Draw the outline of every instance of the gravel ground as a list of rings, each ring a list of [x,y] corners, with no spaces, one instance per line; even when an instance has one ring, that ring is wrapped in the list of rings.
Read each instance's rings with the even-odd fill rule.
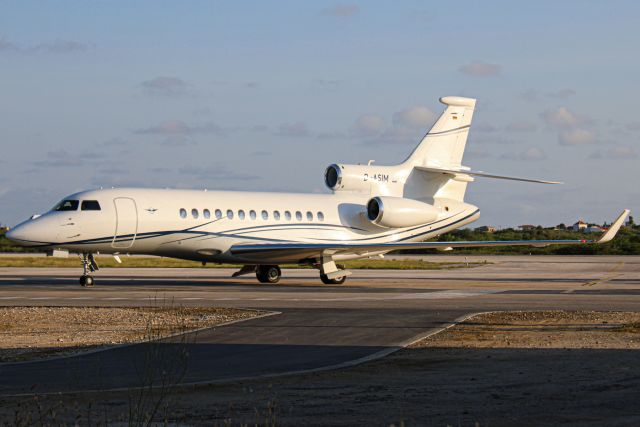
[[[608,349],[640,349],[640,313],[580,311],[549,311],[527,312],[515,311],[517,312],[496,312],[477,315],[461,324],[412,345],[412,348],[430,347],[463,348],[571,348]]]
[[[217,308],[153,307],[147,308],[73,307],[0,307],[0,362],[10,362],[41,359],[55,356],[68,355],[102,347],[159,338],[173,334],[255,316],[257,311]]]
[[[359,426],[448,426],[578,425],[585,426],[617,425],[632,426],[640,425],[640,353],[637,349],[640,333],[637,326],[639,313],[601,312],[545,312],[494,313],[481,315],[385,358],[347,369],[252,381],[177,389],[164,399],[154,419],[168,424],[206,426],[212,425]],[[32,420],[44,419],[44,424],[128,423],[137,408],[127,392],[110,392],[97,395],[72,395],[37,397],[31,403],[19,398],[0,398],[0,425],[29,424]]]

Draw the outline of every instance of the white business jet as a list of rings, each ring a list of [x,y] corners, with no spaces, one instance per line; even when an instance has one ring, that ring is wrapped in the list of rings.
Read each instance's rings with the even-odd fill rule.
[[[11,230],[6,237],[21,245],[57,252],[76,252],[81,254],[83,269],[79,284],[92,287],[94,280],[90,273],[98,269],[93,254],[112,253],[119,262],[118,254],[145,254],[207,262],[236,264],[242,267],[233,277],[254,272],[261,283],[277,283],[282,275],[278,264],[289,263],[314,266],[319,269],[321,281],[326,284],[342,284],[350,273],[335,262],[346,260],[373,257],[395,250],[520,245],[538,246],[597,243],[607,242],[614,237],[629,212],[625,210],[599,240],[478,241],[430,242],[424,241],[476,221],[480,215],[478,207],[464,202],[465,189],[475,176],[549,184],[557,182],[511,177],[472,171],[461,163],[475,106],[476,99],[449,96],[439,99],[447,108],[404,163],[392,166],[333,164],[327,167],[323,179],[333,194],[310,194],[126,188],[90,190],[67,196],[46,214],[34,216]]]

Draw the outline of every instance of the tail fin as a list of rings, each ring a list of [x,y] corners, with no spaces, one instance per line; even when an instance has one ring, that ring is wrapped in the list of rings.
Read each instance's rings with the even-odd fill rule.
[[[463,202],[468,182],[474,180],[463,177],[435,172],[424,171],[424,168],[447,169],[468,169],[461,166],[462,159],[476,102],[475,99],[451,96],[439,99],[447,108],[407,159],[401,165],[410,172],[403,190],[404,196],[437,203],[438,198]]]
[[[474,111],[476,100],[471,98],[450,96],[440,98],[440,101],[448,107],[403,164],[410,166],[422,166],[448,168],[460,168],[468,134]]]

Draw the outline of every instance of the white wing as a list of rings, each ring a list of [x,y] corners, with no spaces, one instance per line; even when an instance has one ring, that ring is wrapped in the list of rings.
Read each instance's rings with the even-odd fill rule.
[[[598,240],[523,240],[501,241],[462,241],[438,242],[379,243],[364,244],[356,243],[286,243],[235,245],[230,248],[231,254],[246,259],[261,259],[266,258],[275,263],[295,262],[328,256],[343,254],[364,254],[372,252],[382,252],[396,250],[423,249],[434,249],[472,247],[523,246],[542,247],[552,245],[564,245],[599,244],[607,242],[613,239],[619,230],[630,211],[625,209],[608,230]]]

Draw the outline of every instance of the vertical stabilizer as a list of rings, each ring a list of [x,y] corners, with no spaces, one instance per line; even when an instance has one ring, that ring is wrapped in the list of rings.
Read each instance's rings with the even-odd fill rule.
[[[415,168],[419,167],[449,169],[465,169],[461,164],[474,111],[476,100],[471,98],[450,96],[440,98],[440,102],[448,106],[430,130],[402,165],[409,173],[403,192],[404,196],[425,200],[435,201],[439,199],[447,199],[463,202],[467,184],[473,179],[460,179],[451,175],[427,172]]]
[[[448,106],[443,113],[405,162],[411,166],[424,166],[448,168],[460,168],[463,155],[475,106],[477,100],[469,98],[449,96],[440,98],[440,102]]]

